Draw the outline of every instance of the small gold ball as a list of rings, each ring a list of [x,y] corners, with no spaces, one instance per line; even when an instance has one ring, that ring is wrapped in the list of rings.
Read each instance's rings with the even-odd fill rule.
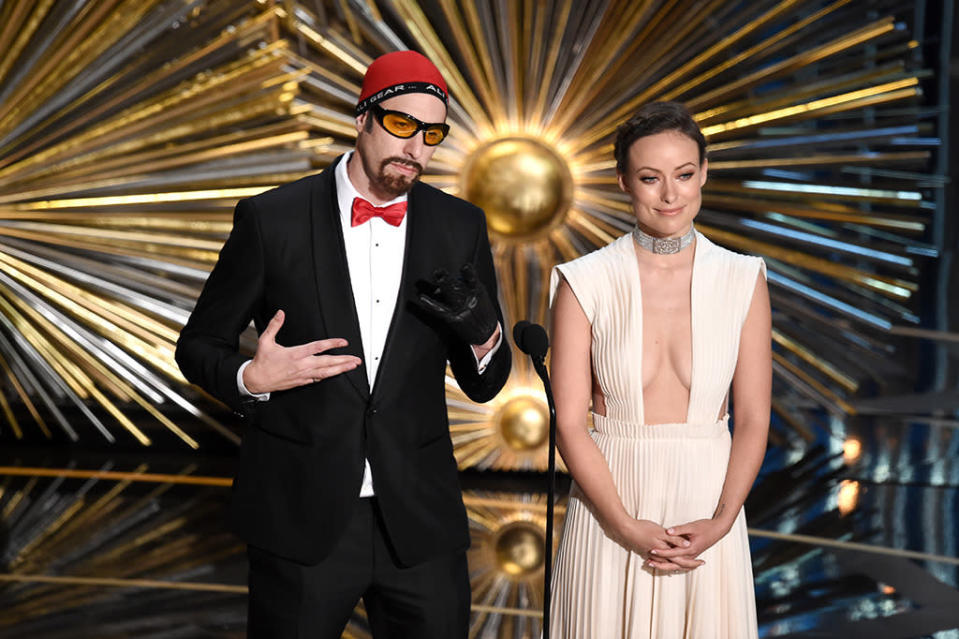
[[[531,396],[518,396],[506,402],[500,409],[496,420],[502,437],[508,446],[517,451],[531,451],[537,449],[546,443],[549,433],[549,417],[548,408],[543,401]]]
[[[484,209],[490,230],[499,236],[516,239],[528,239],[547,231],[562,220],[572,201],[573,181],[568,165],[552,148],[541,142],[530,138],[510,137],[490,142],[474,151],[468,159],[462,173],[462,192],[467,200]]]
[[[519,577],[526,576],[543,568],[544,560],[544,536],[541,530],[532,524],[520,522],[507,525],[497,536],[494,546],[497,563],[501,571],[512,577]]]

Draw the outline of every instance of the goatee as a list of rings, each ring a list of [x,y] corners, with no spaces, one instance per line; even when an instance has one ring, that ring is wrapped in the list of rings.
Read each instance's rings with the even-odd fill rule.
[[[423,166],[418,163],[398,157],[392,157],[383,160],[375,176],[371,181],[371,187],[392,199],[407,193],[418,179],[423,170]],[[416,171],[415,175],[409,176],[401,174],[393,174],[387,173],[387,168],[392,163],[400,164],[411,168]]]

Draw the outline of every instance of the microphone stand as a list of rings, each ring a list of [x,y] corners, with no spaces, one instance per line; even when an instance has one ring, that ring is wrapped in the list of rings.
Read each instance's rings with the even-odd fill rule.
[[[542,627],[543,631],[542,638],[549,639],[549,623],[551,588],[555,488],[555,457],[556,417],[554,400],[548,373],[544,361],[544,357],[531,354],[531,359],[535,370],[543,384],[549,411],[547,503],[544,576],[544,595]]]

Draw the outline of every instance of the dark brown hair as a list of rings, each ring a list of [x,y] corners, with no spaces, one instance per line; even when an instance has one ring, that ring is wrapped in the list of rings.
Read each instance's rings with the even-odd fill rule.
[[[677,102],[653,102],[645,105],[634,115],[617,129],[614,151],[617,172],[624,175],[628,170],[628,152],[634,142],[640,138],[668,131],[677,131],[698,144],[700,165],[706,158],[706,141],[700,129],[685,106]]]

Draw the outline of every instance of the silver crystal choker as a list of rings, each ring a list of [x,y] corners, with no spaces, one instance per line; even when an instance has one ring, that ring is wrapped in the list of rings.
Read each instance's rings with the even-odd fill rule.
[[[691,244],[695,236],[695,228],[691,225],[690,229],[682,236],[675,238],[656,238],[644,232],[637,226],[632,230],[633,236],[638,244],[645,249],[655,254],[673,254],[677,253]]]

